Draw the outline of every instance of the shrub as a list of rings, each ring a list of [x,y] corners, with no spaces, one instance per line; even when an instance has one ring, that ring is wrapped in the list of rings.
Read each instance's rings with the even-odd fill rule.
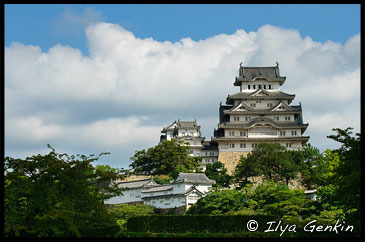
[[[233,216],[216,216],[193,215],[189,216],[151,216],[133,217],[128,220],[126,225],[127,231],[134,232],[152,232],[157,233],[161,232],[172,233],[199,232],[223,233],[247,231],[247,222],[250,220],[256,220],[260,226],[260,224],[265,224],[269,221],[275,220],[276,218],[272,216],[261,215],[251,216],[243,216],[239,215]],[[263,230],[265,226],[261,226],[258,230]]]

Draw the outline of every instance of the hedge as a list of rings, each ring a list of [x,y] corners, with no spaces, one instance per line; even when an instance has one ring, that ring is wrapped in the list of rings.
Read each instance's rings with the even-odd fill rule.
[[[223,215],[219,216],[193,215],[177,216],[163,216],[147,216],[133,217],[128,220],[126,226],[128,232],[146,232],[159,233],[163,232],[168,233],[201,232],[219,233],[242,232],[247,231],[247,222],[254,219],[259,224],[258,231],[264,231],[267,226],[267,222],[272,221],[277,221],[278,218],[266,215],[237,215],[227,216]]]

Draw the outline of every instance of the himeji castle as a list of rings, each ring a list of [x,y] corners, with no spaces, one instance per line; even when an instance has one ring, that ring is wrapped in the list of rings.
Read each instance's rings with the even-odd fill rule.
[[[160,142],[167,140],[182,140],[190,145],[190,156],[202,156],[201,166],[204,170],[207,164],[219,161],[225,165],[228,173],[232,174],[241,156],[245,156],[261,142],[279,143],[289,149],[299,149],[309,140],[309,136],[303,136],[309,124],[303,122],[302,109],[301,105],[291,105],[296,95],[284,93],[280,89],[287,77],[280,75],[278,62],[276,66],[266,67],[244,67],[240,65],[239,76],[235,78],[234,86],[240,87],[240,91],[226,97],[226,105],[219,104],[219,120],[218,127],[214,131],[210,141],[201,136],[200,127],[196,121],[175,121],[161,130]],[[210,179],[203,173],[180,173],[178,178],[170,184],[162,185],[155,183],[151,177],[128,181],[121,181],[120,186],[126,189],[123,196],[110,199],[105,202],[109,204],[128,203],[143,203],[162,208],[182,207],[186,209],[208,193],[215,181]]]
[[[286,77],[280,75],[278,62],[276,66],[264,67],[244,67],[240,65],[239,72],[239,76],[235,78],[234,85],[240,88],[240,92],[230,95],[226,99],[226,105],[220,105],[219,110],[219,120],[218,129],[214,131],[213,141],[218,143],[219,154],[218,159],[220,162],[224,163],[229,173],[232,173],[241,156],[245,156],[261,142],[279,143],[289,149],[298,149],[309,140],[309,136],[302,136],[308,127],[308,123],[303,123],[302,109],[301,104],[297,105],[290,105],[294,99],[296,95],[283,92],[279,89],[284,84]]]
[[[197,124],[196,120],[192,121],[176,121],[163,129],[160,141],[173,139],[182,140],[189,143],[191,148],[191,155],[203,157],[201,165],[204,169],[207,164],[219,161],[225,165],[229,174],[232,174],[241,156],[245,156],[261,142],[279,143],[289,149],[299,149],[309,140],[309,136],[304,136],[304,133],[308,126],[308,123],[303,123],[302,107],[300,103],[297,105],[291,105],[295,97],[295,94],[287,94],[279,89],[285,84],[286,77],[280,75],[279,65],[277,62],[276,66],[262,67],[245,67],[240,64],[239,74],[232,85],[239,87],[240,91],[228,96],[225,105],[220,104],[219,109],[219,121],[218,128],[214,130],[213,138],[209,141],[205,141],[205,137],[201,137],[200,128]]]
[[[200,133],[200,126],[198,126],[196,121],[176,121],[162,130],[160,141],[173,139],[182,140],[189,143],[191,147],[191,155],[196,156],[202,156],[202,166],[204,169],[206,164],[218,161],[222,162],[225,166],[229,174],[232,174],[241,156],[245,156],[261,142],[279,143],[289,149],[299,149],[309,140],[309,136],[303,136],[309,124],[303,122],[302,109],[301,104],[297,105],[291,105],[295,97],[295,94],[288,94],[280,90],[287,78],[280,75],[278,62],[276,66],[264,67],[244,67],[240,64],[239,71],[239,75],[235,79],[233,85],[239,87],[241,91],[227,96],[225,105],[220,104],[219,109],[219,121],[218,128],[214,130],[212,139],[206,142]]]

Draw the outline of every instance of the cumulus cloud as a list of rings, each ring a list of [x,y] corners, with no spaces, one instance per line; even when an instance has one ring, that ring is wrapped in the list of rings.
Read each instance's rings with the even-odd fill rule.
[[[59,44],[44,52],[38,47],[15,42],[5,48],[5,150],[20,151],[30,146],[43,148],[46,143],[58,143],[62,149],[69,150],[78,148],[82,150],[103,149],[119,155],[118,162],[122,160],[120,166],[127,167],[130,162],[128,158],[133,155],[135,150],[149,147],[158,143],[160,132],[163,127],[176,119],[191,120],[195,118],[202,127],[203,134],[209,140],[218,121],[218,109],[220,101],[224,103],[228,94],[238,92],[240,88],[234,88],[233,84],[241,60],[247,66],[274,66],[277,60],[280,64],[280,73],[287,78],[281,90],[290,94],[296,94],[295,102],[302,102],[304,122],[310,122],[306,135],[310,135],[312,144],[322,149],[331,148],[323,132],[329,126],[344,128],[351,126],[359,130],[360,96],[360,35],[353,36],[343,45],[329,41],[323,43],[314,41],[309,37],[303,38],[297,30],[280,28],[269,25],[262,26],[255,32],[247,32],[241,29],[230,35],[222,34],[198,41],[193,41],[188,37],[176,42],[159,42],[151,38],[141,39],[117,24],[90,21],[85,30],[90,55],[85,56],[77,49]]]

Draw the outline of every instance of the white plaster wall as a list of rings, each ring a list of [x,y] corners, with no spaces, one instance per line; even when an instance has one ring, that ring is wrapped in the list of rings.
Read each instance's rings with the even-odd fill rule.
[[[141,189],[139,188],[137,189],[130,189],[123,191],[123,194],[124,195],[111,198],[104,201],[105,204],[116,204],[132,202],[142,201],[141,196]]]
[[[258,80],[256,81],[242,82],[241,85],[241,91],[244,92],[256,91],[258,89],[258,85],[261,85],[263,89],[265,84],[266,86],[266,90],[270,91],[271,90],[280,90],[280,82],[267,81],[263,80]],[[255,85],[256,89],[253,89],[253,85]],[[248,85],[250,85],[250,89],[248,89]],[[269,85],[271,85],[271,89],[269,89]]]
[[[186,136],[195,136],[195,137],[199,136],[199,133],[197,129],[179,129],[178,131],[178,135],[179,137]]]
[[[184,206],[186,203],[186,198],[182,195],[180,196],[176,196],[167,198],[163,198],[159,197],[146,200],[144,203],[145,204],[153,206],[159,208],[171,208]]]

